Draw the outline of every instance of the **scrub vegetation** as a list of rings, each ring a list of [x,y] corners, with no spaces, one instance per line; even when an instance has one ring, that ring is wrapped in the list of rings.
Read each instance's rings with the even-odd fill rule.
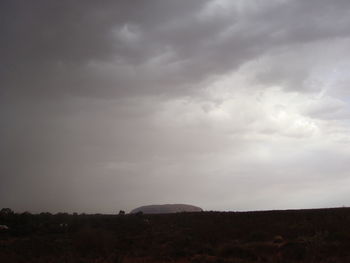
[[[0,261],[4,263],[21,262],[32,263],[50,262],[113,263],[180,262],[208,263],[289,262],[316,262],[320,263],[343,262],[350,262],[350,208],[335,208],[330,209],[295,210],[250,212],[207,212],[164,214],[147,215],[142,213],[132,214],[121,213],[114,215],[92,214],[94,215],[60,213],[56,214],[44,213],[39,214],[21,213],[14,213],[9,209],[1,210],[0,225],[5,225],[9,228],[0,230]]]

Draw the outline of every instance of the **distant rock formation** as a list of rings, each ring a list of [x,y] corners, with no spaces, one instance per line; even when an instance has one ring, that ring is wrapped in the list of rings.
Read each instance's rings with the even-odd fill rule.
[[[204,210],[199,207],[193,206],[194,205],[180,204],[164,204],[162,205],[154,205],[142,206],[132,210],[130,213],[136,213],[141,212],[145,214],[164,214],[168,213],[189,212],[200,212]]]

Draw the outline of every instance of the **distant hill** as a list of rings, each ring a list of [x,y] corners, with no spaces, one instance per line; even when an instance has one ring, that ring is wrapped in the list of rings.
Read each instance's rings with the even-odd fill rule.
[[[188,212],[199,212],[203,211],[203,209],[199,207],[191,205],[183,204],[164,204],[162,205],[154,205],[142,206],[132,210],[130,213],[133,213],[142,212],[145,214],[165,214],[169,213]]]

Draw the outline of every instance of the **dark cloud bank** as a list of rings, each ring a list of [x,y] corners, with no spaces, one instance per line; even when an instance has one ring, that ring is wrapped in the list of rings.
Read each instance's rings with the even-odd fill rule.
[[[344,0],[292,1],[285,0],[257,1],[169,1],[160,0],[142,1],[33,1],[5,0],[0,2],[0,154],[1,162],[0,207],[10,207],[18,211],[112,212],[152,203],[189,203],[213,210],[240,210],[339,206],[349,204],[349,116],[349,85],[350,3]]]

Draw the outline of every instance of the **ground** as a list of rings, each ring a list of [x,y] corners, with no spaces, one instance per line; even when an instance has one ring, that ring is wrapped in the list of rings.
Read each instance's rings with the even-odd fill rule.
[[[13,213],[0,215],[0,224],[7,225],[10,229],[0,232],[0,261],[4,263],[19,262],[34,263],[47,262],[115,263],[119,262],[130,263],[165,262],[223,263],[270,262],[350,262],[350,208],[338,208],[336,209],[326,209],[250,212],[208,212],[149,215],[138,214],[132,215],[83,215],[61,213],[52,215],[47,213],[33,215],[28,213],[18,214]]]

